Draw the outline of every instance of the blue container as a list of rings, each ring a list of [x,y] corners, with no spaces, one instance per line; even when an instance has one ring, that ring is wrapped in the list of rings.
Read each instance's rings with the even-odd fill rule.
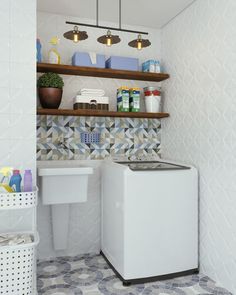
[[[96,63],[94,63],[92,62],[92,58],[89,53],[83,52],[76,52],[72,57],[72,65],[77,66],[98,67],[96,68],[105,68],[105,55],[97,54],[96,55]]]
[[[21,192],[21,184],[22,178],[20,174],[19,170],[13,170],[13,174],[10,179],[9,186],[16,192]]]
[[[42,47],[39,39],[36,40],[37,55],[37,62],[40,62],[38,63],[42,62],[42,58],[41,49]]]
[[[111,56],[106,62],[106,68],[117,69],[121,70],[125,70],[138,71],[139,69],[139,60],[136,58],[125,57],[117,56]]]
[[[156,60],[149,60],[145,62],[142,65],[142,70],[143,72],[147,72],[160,73],[161,72],[160,67],[160,61]]]

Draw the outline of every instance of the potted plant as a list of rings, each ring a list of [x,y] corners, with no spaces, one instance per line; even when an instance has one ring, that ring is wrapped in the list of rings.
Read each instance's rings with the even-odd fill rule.
[[[60,105],[62,97],[64,83],[63,80],[58,74],[54,73],[48,72],[39,77],[38,82],[38,92],[41,105],[44,108],[54,109],[58,109]]]

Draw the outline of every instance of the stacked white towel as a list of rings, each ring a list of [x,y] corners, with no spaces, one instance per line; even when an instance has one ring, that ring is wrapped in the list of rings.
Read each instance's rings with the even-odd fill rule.
[[[101,97],[105,95],[105,91],[102,89],[90,89],[84,88],[80,90],[79,94],[82,95],[89,96],[93,95],[91,96],[96,96]]]

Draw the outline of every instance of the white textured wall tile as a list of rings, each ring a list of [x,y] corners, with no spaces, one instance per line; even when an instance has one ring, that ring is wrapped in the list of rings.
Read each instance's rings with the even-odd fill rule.
[[[192,163],[199,169],[200,177],[200,261],[201,270],[234,293],[236,292],[236,254],[235,250],[236,244],[236,201],[235,197],[236,193],[235,179],[236,175],[236,121],[235,117],[236,105],[236,25],[236,2],[232,0],[225,1],[211,0],[198,0],[162,30],[162,55],[165,69],[172,77],[164,83],[165,97],[165,110],[170,112],[170,118],[163,120],[162,145],[162,153],[163,157]]]
[[[9,90],[10,84],[10,70],[9,61],[7,60],[5,61],[0,62],[0,70],[1,68],[0,75],[0,88],[8,88]]]
[[[12,113],[10,116],[10,128],[9,132],[10,136],[11,139],[28,140],[35,140],[36,131],[36,127],[35,114],[29,115],[31,114],[16,114]]]
[[[1,37],[0,55],[0,63],[3,62],[9,62],[10,60],[10,46],[9,37]],[[1,18],[1,14],[0,16]]]
[[[11,5],[10,22],[11,37],[13,38],[15,37],[26,38],[31,39],[32,42],[35,41],[35,28],[36,28],[35,24],[36,20],[35,9],[25,9],[25,3],[21,3],[25,1],[18,1],[20,5],[14,5],[17,1],[15,0],[13,0],[13,4]],[[32,0],[32,6],[34,6],[35,2],[36,1]],[[26,50],[28,50],[27,47]],[[29,53],[30,55],[30,50]]]
[[[1,153],[0,162],[0,166],[8,166],[10,162],[10,154],[9,150],[10,152],[11,143],[10,139],[6,140],[8,139],[1,139],[1,135],[0,137],[0,149]]]
[[[8,0],[3,0],[1,1],[0,14],[0,19],[1,23],[0,28],[1,44],[2,46],[2,40],[9,42],[10,24],[10,1]]]
[[[0,139],[10,139],[10,132],[9,134],[10,128],[10,118],[9,114],[0,114],[0,126],[2,126],[2,128],[0,130]]]
[[[33,174],[35,175],[35,171],[34,170],[36,161],[35,148],[36,143],[35,139],[29,139],[31,140],[23,139],[11,139],[10,156],[10,165],[14,167],[17,167],[22,170],[27,169],[31,169],[33,170]]]
[[[12,35],[10,41],[10,46],[11,50],[10,55],[10,62],[15,63],[31,64],[35,59],[36,53],[36,41],[32,43],[32,38],[20,37],[19,39],[18,35],[16,36]]]
[[[7,88],[0,88],[0,113],[6,114],[10,112],[10,96],[9,89]]]
[[[30,87],[32,92],[32,86],[36,83],[35,80],[35,73],[36,69],[34,65],[36,64],[32,63],[28,64],[22,63],[11,63],[10,66],[10,72],[11,84],[10,82],[11,88],[20,88],[25,89],[26,92],[29,87]],[[34,98],[33,96],[32,101]],[[36,94],[34,93],[33,93],[34,95]]]
[[[26,88],[18,88],[12,87],[10,90],[10,95],[11,99],[10,100],[10,109],[12,114],[23,114],[23,115],[27,114],[31,114],[35,115],[36,111],[36,97],[35,99],[36,93],[36,87],[35,85],[31,85]],[[32,93],[34,93],[34,97],[32,97]]]

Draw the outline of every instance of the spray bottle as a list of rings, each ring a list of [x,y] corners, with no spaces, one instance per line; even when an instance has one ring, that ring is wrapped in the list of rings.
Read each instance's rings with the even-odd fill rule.
[[[4,167],[0,169],[0,174],[4,175],[3,176],[0,182],[0,192],[6,193],[7,192],[11,193],[12,191],[13,193],[13,189],[9,186],[10,177],[12,170],[12,168],[10,167]]]
[[[58,45],[60,40],[59,39],[58,37],[53,37],[52,39],[51,37],[50,43],[52,46],[50,50],[49,51],[49,63],[56,64],[60,64],[61,60],[61,58],[57,48],[57,44]]]

